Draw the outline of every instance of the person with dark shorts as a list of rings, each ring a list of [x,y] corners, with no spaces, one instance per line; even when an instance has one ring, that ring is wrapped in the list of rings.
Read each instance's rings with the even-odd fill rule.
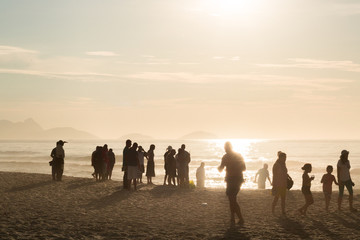
[[[226,190],[226,194],[228,197],[230,206],[231,222],[232,225],[235,224],[235,214],[239,219],[239,224],[244,224],[244,220],[242,216],[239,204],[237,202],[237,195],[240,189],[241,185],[244,181],[243,177],[243,173],[246,169],[245,163],[243,158],[240,154],[233,151],[232,146],[230,142],[226,142],[224,148],[226,153],[223,157],[220,165],[217,169],[221,172],[226,166],[226,175],[225,180],[227,184]]]
[[[337,168],[337,174],[339,186],[338,208],[339,211],[341,211],[341,205],[344,192],[344,187],[346,187],[349,193],[349,207],[351,212],[355,212],[357,211],[353,206],[353,186],[355,185],[352,181],[350,174],[350,167],[351,169],[350,163],[348,158],[349,154],[349,151],[345,150],[344,149],[341,153],[340,160],[338,161]]]

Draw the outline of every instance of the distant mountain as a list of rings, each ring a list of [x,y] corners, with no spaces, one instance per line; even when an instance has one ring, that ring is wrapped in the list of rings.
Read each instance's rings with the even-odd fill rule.
[[[119,140],[125,140],[129,139],[133,141],[142,140],[150,140],[154,139],[150,136],[145,135],[137,133],[134,133],[130,134],[124,135],[119,138]]]
[[[0,120],[0,139],[27,140],[25,139],[32,140],[40,140],[61,139],[68,140],[73,139],[71,140],[82,139],[97,139],[97,137],[89,133],[72,128],[68,127],[60,128],[54,128],[45,130],[37,123],[33,119],[29,118],[23,122],[16,122],[16,123],[6,120]]]
[[[216,139],[219,137],[214,134],[208,132],[200,131],[195,131],[197,132],[193,132],[181,137],[180,139],[189,139],[187,140],[196,139]]]

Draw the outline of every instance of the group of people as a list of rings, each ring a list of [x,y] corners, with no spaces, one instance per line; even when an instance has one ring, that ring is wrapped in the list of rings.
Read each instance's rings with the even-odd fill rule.
[[[243,158],[240,154],[233,151],[232,146],[230,142],[226,142],[224,148],[226,153],[221,160],[221,164],[218,168],[220,172],[226,167],[226,177],[225,179],[227,184],[226,191],[230,204],[231,222],[233,225],[235,222],[235,215],[239,219],[238,223],[243,224],[244,222],[239,205],[236,198],[242,184],[244,182],[243,173],[246,169],[245,162]],[[332,165],[327,166],[326,171],[321,180],[325,201],[325,209],[328,211],[332,193],[332,184],[334,183],[339,186],[338,206],[338,210],[341,211],[344,189],[346,187],[349,193],[349,208],[352,213],[357,211],[353,206],[353,186],[355,185],[350,176],[350,170],[349,151],[343,150],[341,153],[340,158],[337,164],[337,182],[334,175],[332,175],[333,169]],[[278,157],[272,168],[273,180],[271,181],[269,177],[268,166],[266,163],[263,168],[258,171],[255,177],[255,182],[258,175],[259,175],[258,185],[260,189],[264,189],[267,178],[273,187],[272,190],[272,194],[274,197],[272,204],[272,213],[275,214],[275,208],[280,197],[281,200],[281,210],[283,215],[286,215],[285,207],[286,195],[287,191],[292,185],[292,180],[288,173],[286,165],[286,153],[279,151],[277,155]],[[302,176],[302,186],[301,190],[306,202],[298,211],[301,215],[306,215],[309,206],[314,203],[313,197],[311,191],[311,183],[315,177],[313,176],[309,176],[312,170],[312,166],[310,163],[306,163],[302,168],[304,172]]]
[[[145,171],[144,159],[147,159],[146,174],[148,184],[152,184],[152,178],[155,177],[155,170],[154,155],[155,145],[152,144],[147,152],[135,142],[127,139],[123,154],[122,172],[124,172],[123,179],[123,188],[130,190],[133,183],[135,191],[138,182],[142,183],[142,176]],[[224,146],[225,153],[218,168],[220,172],[226,167],[226,194],[230,203],[231,223],[235,223],[235,217],[237,216],[240,224],[245,223],[241,213],[240,206],[237,201],[237,195],[244,180],[243,173],[246,169],[245,161],[242,156],[234,151],[230,142],[226,142]],[[334,175],[332,175],[333,169],[331,165],[327,166],[326,171],[321,180],[325,201],[325,209],[328,211],[332,193],[332,184],[334,183],[339,186],[338,207],[340,211],[342,203],[345,186],[349,193],[349,209],[353,212],[357,211],[353,206],[353,189],[354,183],[351,178],[350,171],[349,151],[342,150],[337,166],[337,182]],[[278,157],[274,164],[272,169],[273,177],[271,182],[269,175],[268,166],[266,163],[263,168],[259,170],[255,176],[255,182],[258,176],[258,187],[265,190],[265,183],[268,179],[272,187],[272,195],[274,196],[272,204],[272,213],[274,214],[278,200],[281,199],[281,210],[283,215],[286,215],[285,206],[286,194],[292,181],[286,166],[286,153],[279,151],[277,154]],[[186,146],[182,144],[177,153],[170,145],[166,150],[164,157],[164,166],[165,172],[164,181],[164,185],[176,185],[184,187],[189,187],[189,164],[192,160],[189,152],[185,150]],[[111,179],[113,169],[115,162],[115,154],[106,144],[102,147],[98,145],[92,154],[91,161],[94,168],[93,176],[98,180],[104,180]],[[60,140],[56,143],[56,147],[51,152],[52,159],[49,163],[52,168],[52,180],[61,181],[63,175],[65,152],[63,148],[65,141]],[[301,190],[305,199],[305,204],[298,210],[300,214],[306,215],[309,206],[314,203],[313,197],[311,191],[311,183],[314,179],[314,176],[309,176],[312,170],[312,165],[307,163],[301,168],[304,172],[302,176],[302,186]],[[205,179],[205,164],[201,162],[201,166],[196,170],[197,185],[203,188]]]
[[[128,139],[125,146],[123,153],[122,171],[124,172],[123,177],[123,188],[130,190],[132,183],[136,191],[137,187],[137,182],[142,183],[142,176],[145,171],[144,159],[147,159],[146,174],[148,184],[152,184],[152,178],[155,177],[155,168],[154,155],[155,145],[152,144],[146,153],[142,147]],[[170,145],[166,150],[164,157],[164,168],[165,172],[164,181],[164,185],[176,185],[185,187],[189,185],[189,164],[191,161],[191,157],[189,152],[185,150],[186,146],[182,144],[177,153]],[[197,175],[199,178],[199,184],[204,186],[205,172],[203,163],[199,168]]]
[[[96,178],[96,181],[105,180],[111,179],[112,175],[112,173],[115,163],[115,155],[112,148],[108,149],[108,145],[106,144],[103,146],[97,146],[91,157],[91,165],[93,166],[94,170],[92,174],[93,177]]]

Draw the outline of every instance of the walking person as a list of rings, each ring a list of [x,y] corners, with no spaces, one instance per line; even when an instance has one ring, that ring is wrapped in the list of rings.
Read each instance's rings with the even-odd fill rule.
[[[352,181],[350,174],[350,167],[351,169],[349,158],[348,160],[349,152],[350,151],[344,150],[341,153],[340,159],[337,164],[337,174],[339,186],[338,208],[339,211],[341,211],[341,206],[344,192],[344,188],[346,187],[349,193],[349,208],[351,212],[355,212],[357,211],[353,206],[353,186],[355,185]]]
[[[310,177],[309,176],[308,174],[312,171],[312,165],[308,163],[306,163],[302,168],[303,171],[304,169],[304,172],[302,176],[302,188],[301,190],[305,198],[305,202],[304,206],[299,209],[300,214],[305,215],[306,215],[308,207],[314,203],[313,197],[310,189],[311,187],[311,181],[315,180],[314,179],[314,176]]]
[[[240,207],[237,201],[237,195],[243,182],[244,182],[243,173],[246,169],[246,166],[243,157],[238,153],[234,152],[232,146],[230,142],[225,142],[224,149],[226,153],[223,157],[220,165],[217,169],[221,172],[226,167],[226,175],[225,180],[227,184],[226,189],[226,195],[228,196],[230,207],[230,215],[231,225],[235,224],[235,214],[239,220],[238,224],[244,224],[244,220],[242,216]]]
[[[146,175],[147,179],[147,184],[152,184],[152,177],[155,177],[155,170],[154,155],[155,145],[153,144],[151,144],[149,149],[146,155],[147,161]]]
[[[272,182],[273,186],[272,193],[274,197],[272,204],[272,212],[274,215],[275,209],[275,207],[278,201],[279,197],[281,198],[281,205],[282,215],[286,215],[285,210],[286,193],[287,189],[287,181],[288,177],[286,164],[286,160],[287,156],[284,152],[279,151],[278,154],[278,158],[273,166],[272,173],[273,171],[273,180]]]
[[[125,189],[129,189],[128,174],[128,167],[127,169],[129,158],[129,153],[132,142],[133,141],[129,140],[130,139],[126,140],[126,145],[124,149],[123,150],[123,158],[122,171],[124,172],[123,179],[123,188]]]
[[[205,185],[205,163],[203,162],[202,161],[200,167],[197,168],[196,175],[197,183],[197,187],[203,188]]]
[[[333,181],[336,185],[339,185],[335,177],[332,173],[333,171],[333,167],[330,165],[328,165],[326,169],[327,174],[324,174],[321,180],[321,182],[323,185],[323,191],[325,199],[325,210],[328,211],[332,193],[332,185]]]
[[[271,186],[271,183],[272,185],[269,175],[268,166],[269,165],[265,163],[262,169],[259,169],[255,176],[255,184],[257,181],[258,185],[258,189],[265,189],[266,187],[266,180],[268,180]],[[257,176],[259,176],[258,180],[257,177]]]

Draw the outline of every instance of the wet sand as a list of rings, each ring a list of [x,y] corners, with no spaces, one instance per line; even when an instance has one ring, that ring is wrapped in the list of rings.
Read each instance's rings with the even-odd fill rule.
[[[136,192],[121,189],[121,182],[115,181],[97,182],[93,179],[87,178],[64,177],[63,182],[53,182],[50,175],[4,172],[0,172],[0,239],[160,239],[360,239],[360,212],[354,213],[349,212],[347,197],[345,195],[342,213],[336,210],[337,191],[333,193],[330,212],[325,212],[322,192],[313,192],[315,203],[308,209],[308,216],[300,216],[297,211],[305,202],[300,191],[295,190],[288,193],[287,204],[287,217],[280,216],[280,204],[277,208],[277,214],[273,216],[270,209],[272,198],[269,190],[243,190],[238,195],[245,221],[245,226],[231,226],[229,219],[229,208],[224,189],[180,189],[174,187],[142,184]],[[360,210],[360,195],[355,191],[354,206]]]

